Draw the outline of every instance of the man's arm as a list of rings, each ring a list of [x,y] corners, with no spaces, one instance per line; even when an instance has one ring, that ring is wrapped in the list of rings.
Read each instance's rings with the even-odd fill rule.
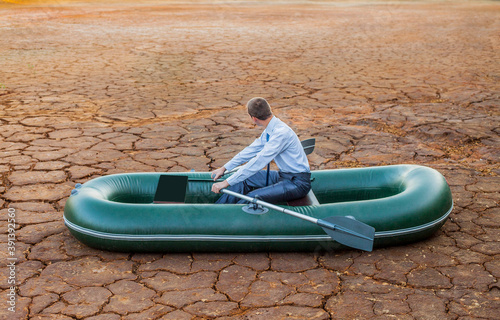
[[[212,172],[211,178],[215,181],[221,177],[228,170],[230,171],[243,163],[247,162],[253,158],[258,152],[262,150],[264,146],[264,142],[262,140],[262,134],[260,137],[254,140],[254,142],[241,151],[222,167],[217,169]],[[216,193],[220,193],[220,190],[226,188],[230,185],[227,180],[217,183],[212,184],[212,192]]]
[[[265,142],[261,136],[256,139],[248,146],[236,155],[228,162],[223,166],[229,171],[246,162],[253,158],[257,153],[263,149]]]
[[[269,163],[289,145],[290,141],[287,140],[286,132],[280,131],[275,131],[268,142],[264,146],[262,149],[239,170],[237,172],[227,179],[229,185],[233,185],[237,183],[246,179],[256,173],[263,168]]]

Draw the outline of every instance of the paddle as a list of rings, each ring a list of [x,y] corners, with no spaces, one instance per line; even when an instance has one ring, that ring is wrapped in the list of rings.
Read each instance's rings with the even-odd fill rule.
[[[301,143],[306,155],[307,155],[311,154],[314,150],[315,146],[315,138],[311,138],[306,140],[301,141]]]
[[[290,210],[244,195],[226,189],[222,189],[221,192],[251,202],[251,203],[261,205],[280,212],[297,217],[304,220],[317,224],[334,240],[342,244],[350,247],[367,251],[372,251],[375,231],[373,227],[351,218],[339,216],[333,216],[322,219],[315,218]]]

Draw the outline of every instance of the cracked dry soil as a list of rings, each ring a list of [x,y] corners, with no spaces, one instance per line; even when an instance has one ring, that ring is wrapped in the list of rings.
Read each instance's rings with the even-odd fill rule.
[[[1,214],[0,319],[497,319],[500,311],[500,228],[500,110],[500,6],[498,2],[470,1],[274,2],[178,2],[112,0],[83,2],[7,1],[0,3],[0,202]],[[207,171],[221,165],[260,132],[249,124],[243,104],[254,95],[269,98],[276,115],[290,124],[302,138],[316,137],[318,146],[309,159],[313,169],[355,167],[405,163],[425,164],[442,172],[452,188],[455,207],[444,227],[431,239],[410,245],[378,249],[371,253],[348,250],[338,252],[227,254],[128,254],[99,251],[83,246],[70,235],[62,221],[63,206],[74,184],[105,174],[144,171]],[[8,210],[16,212],[15,273],[16,313],[9,312]]]

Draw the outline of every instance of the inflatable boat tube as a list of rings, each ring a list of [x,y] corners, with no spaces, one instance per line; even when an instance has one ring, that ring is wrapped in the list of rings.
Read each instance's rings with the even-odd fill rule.
[[[263,251],[298,251],[335,250],[343,246],[332,240],[319,226],[273,210],[261,215],[248,214],[242,210],[245,205],[213,204],[220,195],[211,192],[212,181],[209,172],[171,173],[141,173],[117,174],[96,178],[76,187],[66,203],[64,213],[65,224],[76,238],[88,246],[111,251],[134,252],[236,252]],[[320,219],[332,216],[350,216],[375,228],[375,247],[400,245],[428,238],[444,224],[453,207],[451,191],[443,176],[435,170],[427,167],[412,165],[396,165],[392,166],[312,171],[312,191],[307,199],[296,200],[295,206],[282,204],[288,209]],[[184,175],[189,177],[185,203],[169,204],[154,204],[153,200],[159,178],[163,174]]]

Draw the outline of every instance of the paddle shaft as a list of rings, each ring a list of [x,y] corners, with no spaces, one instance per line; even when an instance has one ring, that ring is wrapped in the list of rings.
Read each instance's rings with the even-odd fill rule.
[[[232,196],[248,201],[252,203],[256,203],[258,204],[269,208],[286,214],[291,215],[296,217],[313,223],[318,224],[318,219],[309,216],[296,212],[283,208],[279,206],[275,205],[244,195],[226,189],[222,189],[221,192],[225,193]]]
[[[311,222],[321,227],[326,231],[326,228],[335,232],[340,232],[345,233],[357,237],[357,238],[367,240],[372,243],[373,241],[373,235],[369,236],[349,229],[337,223],[333,223],[323,219],[319,219],[315,218],[275,205],[244,195],[226,189],[222,189],[221,192],[225,193],[232,196],[245,200],[251,203],[255,203],[280,212]],[[359,224],[361,223],[355,220],[354,221]],[[335,236],[333,240],[336,240]],[[353,244],[348,244],[351,246]]]

